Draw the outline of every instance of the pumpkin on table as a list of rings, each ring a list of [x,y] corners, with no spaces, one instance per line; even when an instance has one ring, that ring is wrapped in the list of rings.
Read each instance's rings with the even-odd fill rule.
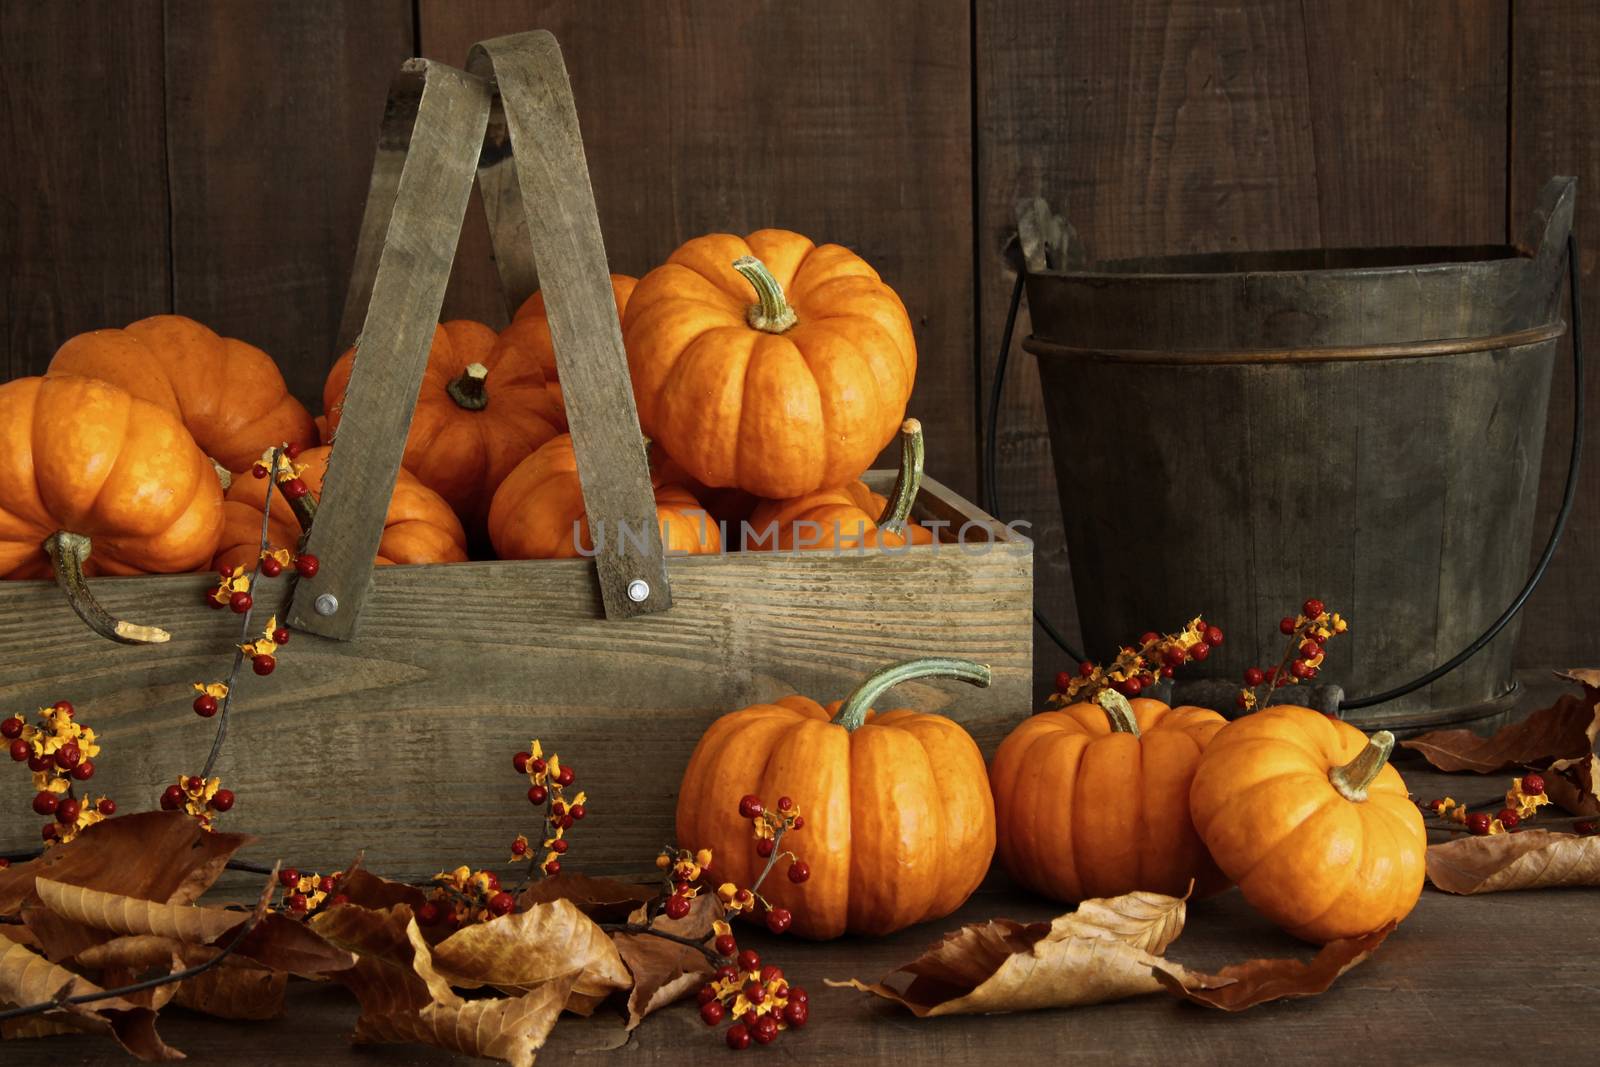
[[[537,358],[545,374],[547,390],[559,408],[565,406],[559,382],[559,376],[544,298],[542,290],[534,293],[519,306],[510,325],[500,332],[501,338],[517,345]],[[638,279],[628,275],[614,273],[609,275],[620,322]]]
[[[234,473],[244,472],[266,450],[279,444],[314,445],[318,436],[310,413],[289,392],[277,365],[265,352],[242,341],[220,336],[199,322],[177,315],[159,315],[137,321],[122,329],[98,329],[69,339],[55,354],[46,373],[80,375],[107,381],[178,416],[201,449],[221,466]]]
[[[441,323],[436,329],[402,459],[403,466],[447,501],[470,531],[481,531],[495,490],[517,464],[566,429],[564,415],[546,390],[546,379],[537,355],[511,339],[502,341],[490,327],[465,319]],[[351,349],[336,362],[325,383],[324,398],[330,436],[336,437],[356,352]]]
[[[507,476],[495,495],[488,517],[488,535],[500,559],[540,559],[573,558],[594,549],[570,434],[560,435],[542,447]],[[722,549],[718,527],[687,489],[653,476],[658,521],[664,550],[670,554],[709,554]]]
[[[222,490],[211,462],[175,415],[102,380],[76,376],[22,378],[0,386],[0,577],[22,579],[55,576],[75,610],[98,634],[123,643],[154,643],[169,640],[167,631],[114,618],[95,600],[84,579],[95,574],[124,575],[187,572],[206,566],[215,551],[222,525]]]
[[[752,824],[739,813],[741,798],[752,794],[770,804],[789,796],[805,821],[802,829],[781,841],[809,866],[809,878],[796,884],[781,863],[759,890],[773,907],[786,907],[793,913],[792,931],[807,938],[833,938],[845,933],[879,935],[948,915],[965,902],[987,873],[995,846],[995,818],[981,752],[965,730],[947,717],[902,709],[874,714],[868,706],[894,685],[922,678],[947,676],[985,687],[991,675],[987,667],[961,659],[927,658],[900,663],[875,673],[845,700],[826,707],[805,696],[789,696],[722,716],[702,735],[685,771],[676,811],[676,840],[713,849],[716,877],[751,886],[766,862],[753,850]]]
[[[1351,725],[1306,708],[1278,704],[1231,722],[1212,739],[1189,792],[1193,823],[1222,872],[1238,881],[1246,902],[1292,935],[1317,943],[1363,935],[1407,916],[1419,898],[1424,878],[1427,841],[1423,819],[1399,773],[1386,762],[1395,739],[1385,730],[1368,737]]]
[[[386,515],[376,561],[378,565],[460,562],[467,560],[466,536],[461,523],[446,501],[401,467]],[[262,523],[268,480],[251,477],[236,478],[223,499],[224,527],[213,565],[219,569],[241,566],[251,570],[259,554]],[[269,548],[294,551],[304,530],[280,483],[269,520]],[[320,494],[332,448],[324,446],[306,450],[293,460],[312,500]]]
[[[742,238],[719,233],[692,239],[640,281],[627,304],[623,331],[642,430],[699,482],[711,487],[735,487],[777,501],[844,484],[858,477],[898,432],[918,362],[911,324],[899,297],[860,256],[838,245],[816,245],[799,234],[769,228]]]
[[[1109,689],[1098,694],[1096,703],[1081,702],[1030,717],[1003,741],[990,766],[990,779],[995,800],[1000,861],[1019,883],[1054,900],[1073,902],[1143,890],[1184,897],[1192,882],[1198,896],[1216,892],[1229,883],[1210,858],[1189,817],[1189,790],[1204,750],[1226,722],[1216,711],[1192,707],[1171,707],[1153,699],[1128,699]]]
[[[934,543],[933,532],[909,519],[920,488],[924,463],[924,440],[919,420],[906,419],[901,428],[902,456],[896,480],[888,498],[871,490],[864,482],[856,481],[840,488],[821,490],[788,500],[761,502],[748,519],[751,533],[744,547],[754,549],[848,551]]]

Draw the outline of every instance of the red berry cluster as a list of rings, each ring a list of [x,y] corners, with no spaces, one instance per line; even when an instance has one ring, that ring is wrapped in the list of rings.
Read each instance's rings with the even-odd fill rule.
[[[434,886],[427,901],[418,907],[415,918],[424,928],[436,928],[447,933],[473,922],[484,922],[509,914],[515,910],[516,900],[512,893],[504,890],[497,875],[489,870],[474,871],[465,864],[451,871],[438,873],[433,880]]]
[[[1081,701],[1092,700],[1097,693],[1109,687],[1129,699],[1137,696],[1156,683],[1157,677],[1172,678],[1177,669],[1193,662],[1202,662],[1208,658],[1213,648],[1223,643],[1224,634],[1220,627],[1206,623],[1202,617],[1195,617],[1177,634],[1165,634],[1149,631],[1143,634],[1135,645],[1121,647],[1112,663],[1103,667],[1087,660],[1080,663],[1076,675],[1063,671],[1055,679],[1056,694],[1051,698],[1051,706],[1058,707]]]
[[[303,873],[292,867],[279,870],[278,882],[286,892],[278,909],[296,918],[303,918],[324,906],[335,907],[349,902],[349,897],[337,891],[342,875],[339,871],[324,876],[311,871]]]
[[[809,1020],[809,997],[804,989],[788,984],[780,967],[769,965],[763,966],[759,955],[752,949],[739,950],[731,933],[725,929],[716,936],[715,947],[718,954],[728,959],[698,992],[699,1012],[706,1025],[715,1027],[731,1017],[734,1021],[724,1035],[728,1046],[735,1050],[748,1049],[752,1043],[766,1045],[774,1041],[782,1030],[803,1028]]]
[[[159,799],[160,809],[170,811],[184,810],[197,821],[204,830],[213,830],[215,816],[226,813],[234,807],[236,798],[233,791],[220,787],[220,779],[215,777],[207,778],[197,775],[179,776],[176,783],[166,787]]]
[[[515,773],[526,775],[530,783],[527,794],[530,803],[546,807],[541,838],[542,857],[533,852],[530,839],[519,833],[511,844],[511,860],[517,862],[526,859],[530,861],[530,877],[535,870],[552,877],[561,871],[561,858],[568,850],[569,844],[564,834],[587,815],[586,794],[581,791],[569,798],[565,790],[575,783],[575,774],[571,765],[563,764],[558,754],[544,755],[540,740],[531,741],[529,750],[516,753],[512,760]]]
[[[35,793],[31,807],[36,814],[51,818],[41,829],[41,838],[48,843],[63,843],[76,837],[84,828],[115,813],[116,805],[110,798],[101,796],[92,801],[76,796],[77,787],[93,777],[96,771],[94,759],[101,751],[94,730],[76,722],[74,705],[64,700],[38,710],[38,723],[30,724],[19,714],[0,719],[0,735],[8,744],[8,752],[13,762],[26,762],[32,774]]]
[[[1539,773],[1530,773],[1513,779],[1504,797],[1503,806],[1492,816],[1486,811],[1472,812],[1468,806],[1447,797],[1419,803],[1429,813],[1461,825],[1470,833],[1476,835],[1491,835],[1515,831],[1520,826],[1534,819],[1539,809],[1549,804],[1544,778]]]
[[[1250,710],[1262,705],[1266,697],[1257,691],[1264,686],[1269,691],[1316,678],[1325,659],[1324,646],[1329,637],[1346,632],[1349,624],[1337,613],[1329,613],[1321,599],[1309,598],[1304,601],[1299,616],[1286,616],[1279,622],[1279,631],[1287,640],[1287,648],[1278,666],[1268,669],[1253,666],[1245,670],[1243,678],[1245,688],[1241,690],[1236,702],[1239,709]]]
[[[279,452],[282,456],[276,462],[277,475],[276,482],[281,492],[292,504],[309,496],[310,490],[303,478],[304,470],[294,462],[302,452],[300,444],[288,443],[276,450],[268,450],[250,469],[255,478],[264,480],[272,474],[274,465],[273,451]]]

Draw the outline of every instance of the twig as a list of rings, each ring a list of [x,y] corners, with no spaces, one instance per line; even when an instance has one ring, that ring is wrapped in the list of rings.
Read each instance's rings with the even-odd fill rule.
[[[276,879],[276,865],[257,907],[246,919],[232,938],[215,956],[200,964],[174,972],[122,986],[74,996],[63,997],[59,994],[51,1000],[21,1007],[0,1011],[0,1022],[58,1010],[67,1005],[78,1005],[122,997],[167,984],[183,981],[196,976],[218,965],[238,947],[266,913]],[[73,985],[75,981],[62,986],[63,991]]]
[[[614,933],[641,934],[661,938],[699,951],[712,963],[719,966],[728,962],[728,958],[720,955],[700,941],[656,929],[647,925],[632,923],[598,924],[603,931]]]

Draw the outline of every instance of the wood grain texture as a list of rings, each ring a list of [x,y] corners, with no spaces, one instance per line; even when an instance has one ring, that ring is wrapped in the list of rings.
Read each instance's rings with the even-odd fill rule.
[[[991,372],[1012,282],[1000,258],[1018,196],[1043,195],[1074,224],[1092,257],[1333,245],[1478,242],[1504,239],[1506,22],[1503,2],[1455,4],[1448,15],[1431,3],[1275,2],[1244,5],[1108,0],[1062,7],[1044,2],[978,0],[976,10],[978,182],[979,340],[986,376]],[[1038,606],[1076,638],[1074,601],[1036,369],[1032,358],[1014,349],[1001,415],[1001,512],[1032,518],[1038,543]],[[1050,644],[1040,644],[1040,686],[1068,663]],[[1209,442],[1195,442],[1195,467],[1227,463],[1230,457]],[[1248,641],[1247,620],[1218,620]],[[1018,341],[1030,330],[1026,313],[1018,324]],[[1139,493],[1130,489],[1129,508],[1140,507]]]
[[[906,706],[942,710],[969,725],[986,752],[1029,711],[1031,676],[1031,543],[1013,537],[983,553],[944,543],[892,554],[745,553],[670,559],[673,610],[626,620],[605,619],[589,561],[535,561],[380,568],[374,575],[356,641],[344,642],[298,633],[270,677],[243,672],[219,773],[240,798],[229,827],[264,834],[302,866],[339,867],[364,848],[374,869],[428,877],[438,868],[438,842],[449,839],[462,855],[496,855],[529,818],[508,757],[536,736],[571,762],[593,801],[582,835],[586,868],[610,868],[651,855],[670,837],[678,778],[700,733],[718,714],[796,691],[834,700],[884,663],[937,652],[987,662],[995,672],[989,690],[932,682],[899,689]],[[192,682],[220,677],[237,636],[238,618],[200,605],[206,575],[92,580],[106,608],[170,630],[172,643],[133,650],[91,636],[49,582],[0,582],[0,707],[28,708],[66,697],[105,739],[95,783],[129,811],[152,805],[167,780],[199,767],[213,730],[189,710]],[[926,479],[920,516],[975,518],[968,504]],[[0,852],[34,846],[39,832],[32,818],[0,820]],[[0,775],[0,811],[27,811],[28,778]],[[282,609],[281,579],[258,590],[256,614]]]
[[[162,21],[159,5],[97,0],[75,5],[0,2],[0,228],[0,373],[9,378],[42,373],[57,347],[72,335],[172,310],[163,82]]]
[[[1412,914],[1373,957],[1315,1000],[1273,1005],[1236,1015],[1204,1011],[1160,995],[1086,1008],[917,1022],[906,1013],[856,991],[826,987],[823,979],[875,979],[918,955],[948,929],[997,917],[1045,922],[1064,910],[1009,886],[997,875],[954,915],[882,938],[810,943],[740,927],[738,940],[784,968],[788,980],[807,989],[814,1009],[807,1029],[784,1034],[772,1050],[799,1062],[867,1064],[935,1063],[969,1067],[1095,1062],[1144,1064],[1256,1062],[1267,1052],[1291,1051],[1296,1064],[1570,1062],[1592,1039],[1590,1018],[1570,1007],[1589,993],[1600,934],[1592,920],[1593,892],[1572,890],[1457,897],[1427,889]],[[181,1013],[163,1013],[161,1034],[197,1062],[272,1067],[288,1058],[337,1067],[388,1063],[465,1066],[481,1062],[418,1046],[378,1051],[349,1047],[348,1036],[359,1008],[352,998],[323,984],[291,984],[286,1019],[249,1027]],[[621,1011],[606,1005],[587,1020],[566,1015],[556,1026],[539,1062],[600,1061],[622,1065],[671,1065],[724,1055],[719,1035],[701,1024],[691,999],[650,1017],[630,1038]],[[1189,904],[1186,928],[1167,955],[1207,972],[1254,957],[1311,958],[1311,949],[1274,930],[1231,891]],[[7,1043],[7,1067],[55,1067],[64,1062],[115,1066],[127,1057],[107,1041],[84,1035]],[[1421,797],[1453,795],[1473,803],[1489,801],[1505,780],[1444,775],[1406,768],[1405,781]],[[575,836],[572,857],[582,857],[588,823]],[[274,855],[257,847],[246,854],[269,862]],[[465,849],[439,855],[466,862]],[[1352,1054],[1352,1034],[1366,1052]]]
[[[532,0],[422,0],[421,54],[458,64],[476,40],[538,28],[556,34],[570,73],[611,269],[639,276],[661,262],[684,240],[708,232],[744,232],[775,225],[848,246],[864,257],[902,297],[915,327],[920,366],[909,412],[927,427],[929,472],[970,494],[975,466],[972,408],[972,202],[969,7],[956,0],[911,5],[831,0],[803,4],[722,2],[689,6],[625,0],[598,5]],[[473,210],[445,314],[502,318],[485,226]]]
[[[405,0],[332,0],[326,3],[285,5],[264,0],[165,0],[166,106],[172,192],[173,310],[198,319],[225,336],[240,337],[277,358],[292,391],[314,411],[321,411],[321,384],[338,353],[335,343],[386,86],[397,67],[413,50],[411,4]]]
[[[1539,591],[1530,599],[1517,652],[1519,661],[1531,664],[1588,664],[1600,653],[1593,624],[1593,590],[1600,581],[1600,435],[1593,433],[1594,412],[1600,409],[1600,210],[1600,146],[1592,134],[1600,120],[1600,71],[1594,62],[1596,42],[1600,37],[1600,8],[1580,0],[1536,0],[1514,4],[1511,98],[1511,211],[1526,211],[1550,174],[1571,174],[1579,177],[1577,224],[1585,305],[1586,402],[1590,416],[1577,501],[1563,542]],[[1541,546],[1559,505],[1571,443],[1573,389],[1569,340],[1561,343],[1543,458],[1540,503],[1534,527]]]

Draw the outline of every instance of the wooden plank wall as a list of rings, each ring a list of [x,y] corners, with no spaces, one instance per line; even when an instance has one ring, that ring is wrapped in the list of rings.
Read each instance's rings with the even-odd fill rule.
[[[613,269],[641,274],[688,235],[780,224],[856,247],[900,290],[917,325],[923,363],[913,407],[930,431],[930,470],[963,493],[977,489],[978,390],[991,370],[1011,282],[1000,257],[1016,196],[1042,194],[1068,213],[1091,252],[1106,256],[1301,245],[1499,242],[1516,233],[1542,181],[1555,172],[1581,176],[1580,225],[1600,192],[1600,89],[1591,59],[1600,38],[1600,10],[1586,0],[1259,0],[1246,4],[1188,0],[943,0],[915,5],[869,0],[668,5],[646,0],[345,0],[315,5],[157,0],[56,5],[0,0],[0,350],[6,375],[36,373],[71,333],[172,309],[263,346],[280,359],[296,392],[315,406],[329,361],[386,82],[400,59],[416,53],[459,63],[472,40],[540,25],[557,33],[567,53]],[[1070,582],[1035,371],[1018,347],[1001,413],[1001,509],[1035,523],[1039,604],[1074,637]],[[1586,598],[1600,572],[1600,435],[1591,435],[1582,497],[1548,582],[1530,605],[1518,656],[1527,665],[1591,664],[1597,651]],[[473,215],[446,312],[492,319],[499,314],[481,221]],[[1568,438],[1570,379],[1562,368],[1551,416],[1540,527],[1554,515]],[[1600,222],[1584,243],[1591,353],[1600,353],[1597,261]],[[1067,662],[1040,635],[1040,681]],[[1589,373],[1591,401],[1600,404],[1600,368]],[[1229,462],[1197,443],[1196,462]]]

